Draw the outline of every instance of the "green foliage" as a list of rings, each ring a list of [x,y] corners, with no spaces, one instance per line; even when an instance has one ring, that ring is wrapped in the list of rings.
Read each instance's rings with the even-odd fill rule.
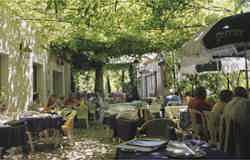
[[[94,90],[94,82],[93,84],[95,77],[94,73],[93,71],[89,71],[81,72],[76,71],[76,73],[74,75],[74,79],[76,86],[77,90],[80,92],[86,91],[91,92],[95,91]]]
[[[137,57],[148,52],[163,52],[167,57],[170,52],[174,52],[178,60],[180,53],[176,51],[189,39],[202,28],[212,24],[222,17],[240,12],[243,8],[247,6],[247,1],[235,0],[144,0],[50,0],[0,0],[0,9],[8,7],[13,15],[27,21],[36,29],[37,33],[42,36],[41,40],[48,49],[49,47],[50,52],[72,63],[75,69],[93,69],[105,65],[110,57],[119,57],[123,55],[128,55]],[[172,73],[173,67],[177,64],[171,64],[171,57],[166,64],[168,69],[167,73]],[[170,88],[174,80],[172,75],[170,74],[167,81]],[[112,68],[117,68],[122,67],[117,65]]]
[[[178,90],[182,93],[189,92],[196,86],[204,86],[210,91],[212,96],[218,95],[220,91],[224,89],[228,89],[228,86],[232,91],[235,87],[240,86],[245,86],[245,74],[244,76],[243,72],[234,72],[229,74],[225,74],[220,72],[215,73],[211,73],[207,72],[208,73],[205,73],[197,75],[186,75],[186,77],[178,82]]]
[[[48,0],[47,4],[47,8],[45,9],[50,10],[52,10],[52,8],[55,12],[56,13],[60,12],[58,11],[61,10],[65,9],[66,5],[66,0]]]

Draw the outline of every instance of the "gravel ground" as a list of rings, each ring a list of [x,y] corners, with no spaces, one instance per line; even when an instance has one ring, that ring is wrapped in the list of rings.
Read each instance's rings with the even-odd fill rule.
[[[112,141],[111,132],[106,130],[102,125],[95,125],[88,129],[76,130],[75,129],[73,141],[69,142],[67,139],[63,139],[61,144],[57,148],[46,145],[43,145],[42,148],[35,152],[28,155],[28,158],[24,158],[23,155],[14,148],[9,149],[7,154],[4,156],[4,160],[26,160],[24,159],[31,160],[105,160],[114,159],[115,153],[115,147],[116,143]]]

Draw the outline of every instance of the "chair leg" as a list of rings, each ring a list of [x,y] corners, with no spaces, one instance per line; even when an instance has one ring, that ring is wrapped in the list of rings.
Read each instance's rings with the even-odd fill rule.
[[[44,130],[44,136],[45,138],[44,137],[45,143],[49,143],[49,132],[46,128],[46,130]]]
[[[58,146],[60,143],[60,131],[56,129],[54,129],[53,134],[54,142],[55,146]]]
[[[71,128],[64,128],[64,132],[66,135],[70,143],[74,142],[73,141],[73,129]]]
[[[34,152],[35,148],[34,150],[34,145],[32,139],[31,133],[30,132],[26,132],[26,133],[28,137],[28,143],[30,146],[31,152]]]
[[[73,138],[72,134],[73,134],[71,129],[69,130],[68,131],[68,137],[71,144],[73,142]]]

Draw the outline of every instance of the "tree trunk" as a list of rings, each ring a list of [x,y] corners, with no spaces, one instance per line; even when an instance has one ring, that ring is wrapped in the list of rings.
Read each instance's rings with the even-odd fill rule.
[[[121,81],[121,86],[123,94],[125,91],[125,86],[124,88],[125,84],[125,72],[126,71],[122,70]]]
[[[71,69],[71,76],[70,74],[71,78],[70,76],[71,80],[71,91],[73,94],[76,90],[76,85],[75,80],[73,74],[74,71]]]
[[[166,106],[165,101],[165,99],[164,101],[166,94],[167,96],[167,86],[168,88],[167,84],[166,65],[165,64],[161,64],[160,67],[161,82],[162,83],[161,88],[161,94],[164,106],[165,104]]]
[[[131,64],[129,68],[130,85],[130,92],[131,92],[130,94],[129,101],[135,100],[139,99],[139,96],[137,90],[137,78],[135,66],[132,64]]]
[[[108,74],[106,78],[107,84],[107,91],[110,96],[111,93],[111,85],[109,76]]]
[[[103,68],[104,67],[100,66],[96,68],[95,73],[95,93],[99,93],[102,97],[104,96],[104,92],[103,81]]]

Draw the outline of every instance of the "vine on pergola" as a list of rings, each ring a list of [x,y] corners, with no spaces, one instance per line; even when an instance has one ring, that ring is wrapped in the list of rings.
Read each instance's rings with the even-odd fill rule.
[[[153,46],[151,42],[147,39],[135,36],[127,35],[119,36],[116,40],[108,42],[104,42],[87,39],[79,37],[72,38],[71,40],[65,41],[55,41],[50,44],[50,53],[55,54],[60,57],[73,64],[76,69],[82,69],[95,68],[99,65],[109,64],[108,60],[111,58],[118,58],[124,56],[139,57],[143,54],[159,50],[158,48]]]
[[[96,73],[95,90],[97,92],[103,93],[103,67],[106,65],[110,66],[109,61],[110,58],[118,58],[126,55],[135,57],[139,58],[142,55],[146,53],[152,52],[157,50],[157,48],[154,48],[149,40],[141,38],[136,36],[136,37],[129,35],[118,36],[115,40],[108,42],[95,41],[90,39],[85,39],[80,37],[76,37],[69,40],[67,42],[63,41],[58,41],[51,43],[50,48],[50,52],[64,59],[72,64],[74,69],[83,70],[95,69]],[[118,68],[119,64],[117,64],[112,66]],[[127,68],[131,67],[131,65],[127,65]],[[122,67],[125,64],[120,64]]]
[[[219,1],[215,0],[203,1],[205,0],[0,0],[0,7],[8,8],[21,19],[29,22],[41,36],[45,46],[50,42],[50,51],[59,56],[72,63],[75,68],[80,68],[84,69],[93,68],[97,69],[108,63],[108,58],[113,57],[119,57],[123,55],[137,56],[152,51],[165,51],[165,53],[176,50],[195,33],[205,26],[214,22],[223,16],[234,14],[240,7],[234,4],[242,4],[237,0],[230,1],[226,0]]]

